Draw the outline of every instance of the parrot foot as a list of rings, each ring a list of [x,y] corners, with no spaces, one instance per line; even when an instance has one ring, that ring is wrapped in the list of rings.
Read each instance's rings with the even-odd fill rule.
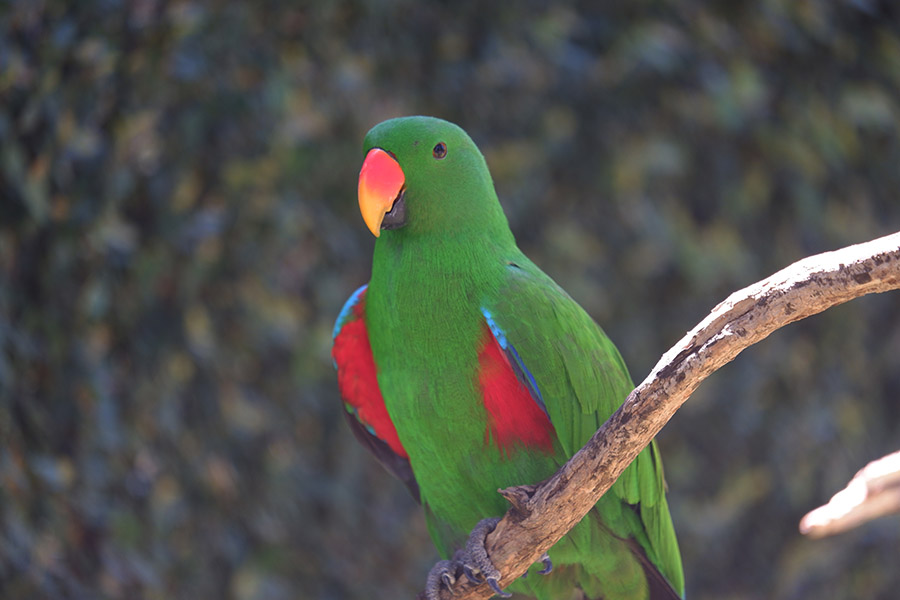
[[[425,595],[427,600],[440,600],[440,590],[442,586],[446,587],[452,594],[453,586],[457,581],[461,565],[454,556],[454,560],[442,560],[436,563],[429,573],[426,580]]]
[[[488,518],[482,520],[473,528],[463,553],[464,558],[462,568],[467,578],[474,583],[487,582],[496,595],[507,599],[512,595],[500,589],[499,582],[501,576],[488,555],[485,545],[486,536],[499,524],[500,518]]]
[[[493,531],[500,518],[489,518],[479,522],[472,531],[464,549],[456,552],[452,560],[443,560],[436,563],[429,573],[426,581],[425,596],[427,600],[440,600],[441,587],[446,587],[452,594],[454,586],[459,579],[463,575],[471,582],[475,584],[486,582],[497,595],[506,599],[512,595],[505,592],[499,587],[500,574],[491,561],[484,546],[486,535]]]
[[[442,560],[436,563],[430,571],[426,580],[425,595],[426,600],[440,600],[441,587],[446,588],[451,594],[455,593],[453,588],[464,574],[471,583],[480,584],[484,580],[476,578],[472,567],[468,565],[465,559],[465,551],[459,549],[451,560]]]
[[[499,582],[501,576],[488,555],[485,545],[486,536],[495,528],[500,518],[488,518],[479,522],[472,531],[464,549],[456,552],[452,560],[443,560],[436,563],[429,573],[426,583],[426,600],[440,600],[441,586],[445,587],[453,594],[453,587],[463,574],[473,584],[487,583],[498,597],[508,598],[512,595],[500,589]],[[537,572],[542,575],[547,575],[554,569],[549,554],[545,553],[539,558],[544,568]],[[527,572],[521,576],[527,577]]]

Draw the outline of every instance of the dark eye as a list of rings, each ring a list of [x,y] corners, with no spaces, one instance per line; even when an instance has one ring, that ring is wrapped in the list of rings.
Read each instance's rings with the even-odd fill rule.
[[[434,146],[433,151],[433,155],[435,159],[443,159],[447,153],[447,149],[445,143],[439,142]]]

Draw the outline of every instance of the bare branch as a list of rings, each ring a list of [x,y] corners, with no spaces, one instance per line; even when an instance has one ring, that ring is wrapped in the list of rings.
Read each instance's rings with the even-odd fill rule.
[[[503,495],[516,501],[487,539],[486,546],[495,565],[503,575],[502,587],[512,582],[585,516],[626,467],[660,430],[706,377],[733,359],[743,350],[784,326],[860,296],[900,288],[900,232],[876,240],[804,259],[730,296],[661,358],[655,368],[581,450],[549,480],[537,486],[525,486],[519,491],[506,490]],[[454,589],[453,600],[466,600],[491,597],[493,593],[487,585],[474,586],[466,582]]]
[[[800,521],[800,532],[812,538],[821,538],[848,530],[876,518],[890,514],[900,512],[900,450],[870,463],[856,474],[846,487],[832,497],[829,503],[810,512]]]

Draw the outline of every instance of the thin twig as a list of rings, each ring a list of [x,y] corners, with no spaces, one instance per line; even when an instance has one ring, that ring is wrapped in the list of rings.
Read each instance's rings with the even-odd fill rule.
[[[832,497],[829,503],[810,512],[800,522],[800,532],[812,538],[821,538],[848,530],[876,518],[890,514],[900,512],[900,450],[870,463],[856,474],[846,487]]]

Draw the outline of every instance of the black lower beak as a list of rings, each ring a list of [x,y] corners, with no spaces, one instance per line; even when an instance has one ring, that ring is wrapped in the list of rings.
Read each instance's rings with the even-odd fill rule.
[[[405,190],[400,193],[392,206],[391,210],[384,215],[381,225],[381,230],[389,230],[401,228],[406,224],[406,211],[404,198],[405,196]]]

